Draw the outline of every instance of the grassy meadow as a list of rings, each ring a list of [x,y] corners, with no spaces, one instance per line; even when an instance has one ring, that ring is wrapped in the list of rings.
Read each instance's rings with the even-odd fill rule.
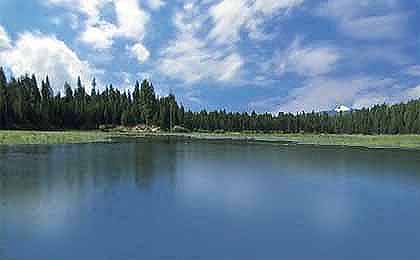
[[[357,147],[380,148],[397,148],[416,149],[420,149],[420,135],[351,135],[335,135],[303,134],[292,134],[290,135],[280,136],[280,138],[283,138],[289,141],[293,141],[302,144],[325,145],[353,146]]]
[[[193,133],[191,134],[181,134],[185,136],[198,139],[209,139],[244,140],[267,142],[289,142],[299,144],[330,146],[347,146],[356,147],[379,148],[391,148],[414,149],[420,149],[420,135],[346,135],[324,134],[257,134],[235,133],[214,134],[212,133]],[[179,134],[174,134],[178,136]]]
[[[221,134],[209,133],[191,133],[183,134],[160,132],[156,133],[132,132],[125,132],[113,131],[109,132],[93,131],[4,131],[0,131],[0,145],[20,145],[43,144],[71,144],[80,143],[109,142],[112,138],[124,136],[125,137],[140,138],[158,136],[170,136],[183,137],[195,139],[218,140],[240,140],[270,142],[290,142],[298,144],[317,145],[362,147],[375,148],[391,148],[420,149],[420,135],[343,135],[321,134],[262,134],[240,133],[225,133]]]
[[[39,131],[0,131],[0,145],[21,145],[44,144],[67,144],[82,143],[101,142],[110,141],[111,135],[107,133],[96,131],[59,131],[55,132]]]

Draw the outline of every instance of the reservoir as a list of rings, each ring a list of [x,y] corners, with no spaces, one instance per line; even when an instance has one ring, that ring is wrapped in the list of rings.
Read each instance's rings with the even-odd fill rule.
[[[73,260],[77,259],[124,260],[151,259],[184,260],[268,260],[272,259],[371,260],[420,259],[420,155],[419,151],[389,150],[250,143],[242,142],[185,140],[155,138],[122,140],[111,143],[68,145],[0,146],[0,260]]]

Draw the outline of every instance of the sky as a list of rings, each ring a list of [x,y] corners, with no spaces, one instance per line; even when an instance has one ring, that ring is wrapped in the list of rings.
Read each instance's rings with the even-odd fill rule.
[[[43,78],[48,74],[55,91],[63,91],[64,81],[74,86],[79,75],[89,91],[91,81],[95,77],[101,90],[109,83],[123,91],[133,88],[136,80],[148,79],[152,81],[159,97],[172,92],[185,106],[194,110],[207,109],[225,109],[231,111],[283,112],[318,111],[331,110],[340,104],[356,109],[380,103],[394,103],[420,98],[420,0],[170,0],[0,0],[0,62],[9,76],[17,77],[27,73],[35,73],[38,78]]]

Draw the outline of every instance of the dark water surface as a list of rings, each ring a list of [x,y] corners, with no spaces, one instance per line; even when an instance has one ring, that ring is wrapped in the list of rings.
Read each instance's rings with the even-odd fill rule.
[[[420,152],[298,146],[287,146],[196,141],[140,140],[108,144],[0,147],[0,260],[117,260],[152,259],[260,260],[278,259],[293,260],[318,259],[322,260],[371,259],[389,260],[402,259],[411,260],[420,259]]]

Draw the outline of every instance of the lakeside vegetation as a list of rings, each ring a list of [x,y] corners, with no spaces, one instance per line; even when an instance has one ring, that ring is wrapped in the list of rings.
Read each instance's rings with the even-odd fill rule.
[[[420,149],[420,135],[366,135],[324,134],[288,134],[286,135],[275,135],[274,137],[279,139],[298,143],[299,144],[303,144],[327,146],[348,146],[355,147],[378,148],[393,148],[416,149]]]
[[[26,132],[2,132],[0,143],[71,143],[105,139],[117,133],[87,132],[74,132],[74,130],[90,130],[97,131],[103,128],[113,128],[120,125],[130,129],[137,128],[159,130],[163,132],[176,129],[182,132],[207,132],[214,136],[219,136],[225,133],[239,132],[244,134],[257,132],[268,138],[279,138],[279,134],[274,135],[269,133],[281,133],[281,138],[302,143],[386,147],[418,147],[418,139],[415,135],[420,133],[420,100],[415,100],[405,103],[390,105],[384,104],[345,113],[330,114],[326,112],[293,114],[280,112],[276,116],[270,113],[258,114],[254,112],[233,113],[223,110],[210,112],[203,110],[198,112],[187,110],[176,101],[176,97],[172,94],[162,97],[156,96],[153,84],[146,80],[136,83],[132,92],[122,92],[111,85],[99,89],[94,78],[91,84],[91,93],[87,93],[85,87],[79,78],[75,90],[66,82],[64,86],[64,94],[54,93],[47,76],[39,85],[35,76],[26,75],[8,80],[0,66],[0,130],[37,130],[41,131],[60,130],[73,130],[73,132],[36,133]]]
[[[224,133],[220,134],[212,133],[197,133],[179,134],[166,134],[165,135],[186,137],[194,139],[213,140],[228,140],[275,143],[287,144],[308,145],[331,146],[366,147],[364,148],[390,148],[411,149],[420,150],[420,135],[361,135],[329,134],[289,134],[273,133],[269,134],[263,133],[258,134],[244,133]]]
[[[55,132],[49,131],[8,131],[2,130],[0,133],[0,145],[24,145],[47,144],[70,144],[81,143],[104,142],[109,142],[112,136],[111,134],[97,131],[59,131]]]
[[[288,134],[272,133],[268,134],[260,133],[193,133],[146,132],[132,131],[119,129],[110,132],[92,131],[59,131],[55,132],[51,131],[0,131],[0,145],[23,145],[46,144],[71,144],[82,143],[111,142],[121,137],[136,138],[169,137],[209,140],[226,140],[254,142],[261,142],[285,144],[299,144],[329,146],[344,146],[374,148],[390,148],[413,149],[420,150],[420,135],[346,135],[324,134]]]

